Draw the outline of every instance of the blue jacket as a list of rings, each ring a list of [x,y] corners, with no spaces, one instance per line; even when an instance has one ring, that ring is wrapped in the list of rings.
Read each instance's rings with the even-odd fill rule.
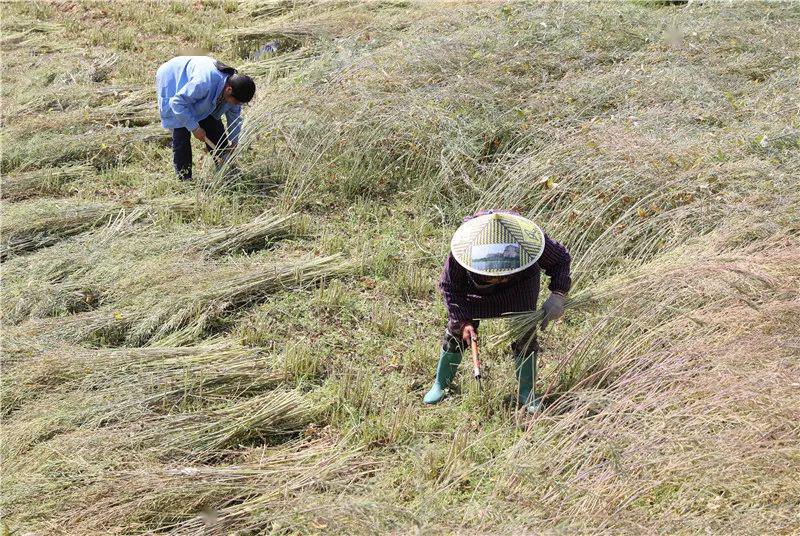
[[[214,59],[206,56],[179,56],[168,61],[159,67],[156,74],[156,86],[162,126],[169,129],[186,128],[191,131],[198,129],[199,121],[211,116],[219,120],[223,114],[226,116],[229,141],[237,142],[240,129],[241,105],[230,105],[221,97],[228,75],[216,68]]]

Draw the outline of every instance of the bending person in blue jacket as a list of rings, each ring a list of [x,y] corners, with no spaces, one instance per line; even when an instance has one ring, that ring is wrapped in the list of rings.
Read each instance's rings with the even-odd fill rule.
[[[173,161],[178,178],[185,180],[191,179],[192,174],[191,133],[200,141],[210,140],[218,149],[233,148],[237,145],[241,124],[241,104],[249,102],[255,94],[255,83],[249,76],[238,74],[236,70],[207,56],[178,56],[160,66],[156,74],[156,86],[162,126],[172,130]],[[227,125],[227,134],[220,117],[225,114]]]

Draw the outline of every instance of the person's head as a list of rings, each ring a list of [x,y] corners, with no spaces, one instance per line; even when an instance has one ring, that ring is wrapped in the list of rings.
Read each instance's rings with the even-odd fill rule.
[[[234,74],[227,79],[228,80],[223,91],[223,95],[226,102],[230,104],[237,105],[249,102],[253,98],[255,91],[255,84],[252,78],[246,75]]]

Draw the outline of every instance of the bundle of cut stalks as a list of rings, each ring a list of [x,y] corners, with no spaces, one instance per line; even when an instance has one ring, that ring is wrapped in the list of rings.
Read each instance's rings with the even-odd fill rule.
[[[1,192],[4,200],[16,201],[39,196],[55,196],[64,194],[66,186],[71,182],[91,176],[95,171],[93,167],[83,164],[62,167],[43,170],[41,169],[3,177]]]
[[[59,86],[59,95],[66,101],[55,110],[38,102],[30,103],[32,109],[23,107],[13,111],[17,113],[14,117],[25,116],[24,126],[17,121],[14,126],[25,130],[26,137],[30,137],[33,133],[60,131],[72,133],[84,131],[89,135],[96,136],[98,128],[106,128],[114,126],[129,127],[138,127],[148,125],[158,121],[158,114],[152,103],[151,90],[112,86],[98,88],[93,86],[77,85],[78,89],[85,93],[71,94],[77,91],[74,77],[78,76],[85,79],[84,84],[91,84],[94,78],[103,76],[118,58],[112,56],[104,61],[83,66],[80,72],[69,72],[70,80]],[[38,112],[35,116],[32,111]],[[89,114],[87,108],[91,110]]]
[[[126,126],[144,126],[158,121],[158,115],[154,108],[149,90],[139,90],[131,93],[113,104],[97,108],[92,112],[93,120],[105,124],[122,124]]]
[[[137,317],[131,311],[112,309],[103,307],[83,313],[47,318],[32,318],[15,327],[17,332],[24,330],[25,335],[35,337],[48,346],[55,346],[66,341],[73,343],[87,343],[93,346],[124,346],[127,334]]]
[[[0,259],[5,260],[16,255],[50,246],[66,238],[106,225],[108,226],[97,237],[98,241],[107,240],[130,230],[132,226],[151,214],[166,211],[183,215],[192,213],[195,209],[195,204],[191,201],[170,199],[166,201],[157,201],[146,204],[90,204],[77,206],[64,202],[53,203],[45,202],[31,206],[14,205],[15,211],[12,218],[5,218],[0,246]]]
[[[103,292],[99,289],[82,283],[66,282],[49,283],[49,282],[32,282],[26,292],[10,293],[6,295],[6,301],[0,309],[2,321],[11,324],[16,324],[29,317],[39,318],[86,312],[94,309],[101,304]]]
[[[63,25],[42,21],[20,20],[8,25],[4,24],[4,35],[0,41],[0,46],[4,51],[19,50],[35,50],[40,53],[71,50],[76,49],[75,45],[63,39]]]
[[[23,125],[18,121],[14,123],[15,127],[24,128],[28,134],[34,133],[38,130],[49,130],[48,123],[53,127],[71,131],[78,125],[82,127],[96,123],[92,114],[86,114],[86,108],[95,109],[109,108],[118,110],[119,101],[126,101],[129,97],[143,94],[141,87],[129,85],[81,85],[73,83],[68,85],[52,85],[42,89],[36,99],[20,103],[9,103],[6,117],[25,120]],[[32,130],[27,130],[30,122]]]
[[[137,95],[126,97],[127,102],[122,102],[95,108],[90,115],[83,110],[63,111],[51,111],[40,116],[36,116],[25,122],[25,128],[30,133],[45,132],[60,129],[86,130],[88,135],[95,136],[98,127],[143,127],[155,123],[158,119],[151,102],[137,102],[142,98]],[[160,138],[156,136],[155,138],[146,137],[143,141],[149,141]]]
[[[160,426],[152,427],[144,439],[158,445],[169,454],[189,453],[194,458],[204,458],[214,453],[256,440],[263,440],[298,432],[315,418],[316,411],[310,402],[294,391],[285,391],[275,390],[253,397],[237,404],[223,403],[213,410],[165,417],[160,422]]]
[[[292,235],[293,221],[297,213],[286,215],[275,215],[265,212],[250,222],[225,229],[214,230],[202,236],[190,245],[190,249],[201,252],[210,257],[219,256],[241,251],[246,252],[267,248],[270,243]]]
[[[314,57],[309,50],[302,47],[297,49],[277,55],[244,63],[240,66],[241,72],[246,73],[251,76],[258,77],[266,77],[269,81],[285,75],[291,71],[300,67]]]
[[[109,222],[121,211],[117,205],[99,204],[90,204],[81,206],[66,207],[58,214],[38,219],[17,221],[9,223],[5,222],[0,250],[0,260],[5,260],[13,256],[50,246],[65,238],[76,235]]]
[[[503,316],[507,321],[506,329],[494,338],[493,341],[499,344],[509,344],[516,341],[520,341],[524,345],[531,343],[536,336],[540,325],[544,318],[544,309],[536,309],[538,310],[521,313],[512,313]],[[565,310],[571,311],[578,310],[592,303],[598,298],[599,292],[585,290],[576,293],[567,299],[565,305]]]
[[[151,223],[164,214],[177,216],[181,218],[189,217],[195,214],[197,206],[194,200],[186,200],[178,198],[153,200],[121,211],[101,230],[95,236],[97,246],[125,235],[130,235],[143,221]]]
[[[328,28],[322,25],[315,25],[295,23],[289,23],[278,26],[272,26],[234,29],[224,32],[223,36],[238,43],[240,47],[259,42],[278,41],[282,49],[293,49],[298,47],[302,44],[327,33]]]
[[[170,138],[170,132],[155,125],[144,127],[116,127],[109,129],[97,130],[76,135],[39,135],[5,149],[2,156],[2,170],[18,169],[24,171],[59,166],[75,162],[87,162],[96,168],[102,168],[117,164],[131,157],[134,153],[133,148],[140,144],[155,143],[166,144]]]
[[[253,272],[244,274],[214,274],[204,284],[195,286],[192,293],[176,297],[166,292],[160,293],[156,303],[142,303],[141,310],[128,310],[128,318],[135,319],[126,339],[129,344],[140,345],[155,342],[172,333],[182,331],[186,336],[198,337],[205,333],[210,326],[235,310],[262,299],[266,296],[283,288],[298,288],[328,278],[351,273],[355,266],[350,262],[342,261],[340,254],[326,257],[284,265],[275,265],[261,268]]]

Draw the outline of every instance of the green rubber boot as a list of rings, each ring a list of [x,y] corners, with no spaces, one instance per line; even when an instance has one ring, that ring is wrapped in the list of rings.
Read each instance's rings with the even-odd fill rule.
[[[536,381],[537,371],[538,365],[536,352],[533,352],[524,357],[520,355],[515,357],[516,373],[518,384],[518,403],[519,407],[525,407],[529,413],[535,413],[541,409],[541,400],[536,398],[534,388]]]
[[[455,353],[442,351],[438,364],[436,378],[434,384],[425,396],[423,400],[425,404],[435,404],[440,402],[444,397],[444,391],[450,384],[461,361],[462,357],[461,353]]]

